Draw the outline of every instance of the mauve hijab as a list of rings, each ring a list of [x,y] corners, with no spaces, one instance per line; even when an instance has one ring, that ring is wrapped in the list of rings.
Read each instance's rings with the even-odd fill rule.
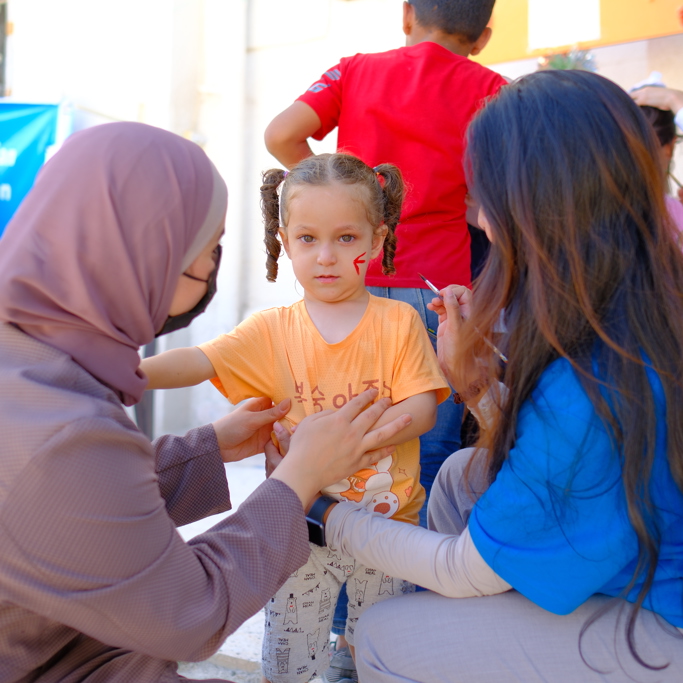
[[[111,123],[87,129],[70,137],[59,152],[41,169],[33,189],[25,198],[0,241],[0,320],[15,324],[27,334],[65,352],[98,379],[116,390],[127,406],[139,401],[148,380],[139,371],[138,348],[151,341],[166,319],[180,275],[218,230],[227,210],[227,188],[204,152],[195,144],[162,129],[136,123]]]

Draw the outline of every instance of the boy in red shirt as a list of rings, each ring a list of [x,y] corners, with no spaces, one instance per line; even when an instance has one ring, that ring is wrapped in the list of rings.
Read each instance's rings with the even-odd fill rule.
[[[398,233],[395,277],[382,276],[380,263],[372,263],[365,282],[370,286],[427,289],[417,274],[418,270],[440,287],[451,283],[470,284],[469,240],[465,217],[466,184],[462,164],[465,128],[486,97],[495,94],[505,81],[500,75],[466,58],[480,53],[492,34],[487,25],[495,0],[414,0],[403,4],[403,24],[407,47],[376,54],[360,54],[344,59],[321,76],[299,99],[270,123],[265,134],[267,149],[288,168],[312,154],[306,138],[322,139],[338,126],[338,150],[358,156],[371,166],[390,161],[400,167],[409,188]]]
[[[470,285],[470,238],[465,215],[466,181],[462,162],[467,125],[488,96],[493,96],[506,81],[499,75],[467,58],[482,51],[491,36],[488,25],[495,0],[413,0],[403,3],[403,26],[407,47],[376,54],[360,54],[344,59],[323,74],[307,91],[270,123],[265,132],[266,148],[288,169],[312,154],[307,138],[321,139],[338,126],[338,151],[357,155],[371,167],[390,162],[401,168],[408,190],[397,232],[396,275],[389,277],[382,275],[380,262],[371,262],[365,279],[371,294],[406,301],[417,309],[435,346],[438,317],[425,307],[434,296],[417,274],[422,273],[440,288],[452,283]],[[428,495],[441,463],[460,447],[461,406],[447,400],[439,406],[436,427],[420,438],[421,481]],[[419,522],[426,527],[426,504]]]

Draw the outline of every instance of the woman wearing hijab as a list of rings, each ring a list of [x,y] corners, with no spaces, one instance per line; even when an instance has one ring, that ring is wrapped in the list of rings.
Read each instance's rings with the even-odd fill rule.
[[[299,427],[288,459],[234,514],[186,544],[175,527],[231,508],[223,463],[262,451],[273,424],[288,408],[259,398],[211,425],[195,429],[183,437],[162,437],[152,445],[128,418],[122,406],[139,401],[147,381],[139,371],[138,349],[157,335],[185,325],[204,309],[214,290],[227,200],[226,186],[201,148],[170,133],[140,124],[103,125],[74,135],[44,168],[0,241],[0,553],[0,681],[95,681],[148,682],[178,680],[174,660],[201,660],[212,654],[232,631],[259,609],[309,556],[305,510],[320,488],[377,459],[377,453],[365,453],[409,422],[407,416],[383,429],[366,433],[387,405],[381,401],[360,413],[375,396],[367,391],[334,415],[320,414]]]

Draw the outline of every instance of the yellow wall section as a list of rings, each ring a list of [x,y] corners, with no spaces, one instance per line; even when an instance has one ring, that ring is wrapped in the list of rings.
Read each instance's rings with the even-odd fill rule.
[[[634,41],[675,34],[683,32],[681,12],[683,5],[683,0],[601,0],[601,39],[577,44],[582,49]],[[528,0],[497,0],[491,22],[493,33],[492,39],[482,54],[474,59],[483,64],[492,64],[529,58],[551,53],[563,52],[574,45],[541,50],[528,50]]]
[[[601,20],[602,36],[599,45],[607,45],[646,39],[679,33],[683,32],[683,27],[679,13],[683,5],[682,0],[601,0]]]

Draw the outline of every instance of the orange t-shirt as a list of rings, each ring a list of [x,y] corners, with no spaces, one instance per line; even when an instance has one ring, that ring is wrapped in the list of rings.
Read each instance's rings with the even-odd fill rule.
[[[417,394],[436,389],[438,402],[445,400],[450,393],[423,325],[416,311],[407,303],[371,296],[366,311],[356,328],[341,342],[329,344],[323,339],[309,316],[303,300],[289,307],[273,308],[254,314],[233,330],[199,346],[212,363],[217,375],[211,382],[234,404],[253,396],[268,396],[276,403],[290,397],[293,405],[285,420],[295,426],[308,415],[330,408],[339,409],[360,392],[373,386],[380,390],[380,397],[389,396],[396,403]],[[419,480],[419,438],[398,446],[395,452],[375,465],[327,488],[324,492],[340,501],[351,500],[393,519],[416,523],[425,495]]]

